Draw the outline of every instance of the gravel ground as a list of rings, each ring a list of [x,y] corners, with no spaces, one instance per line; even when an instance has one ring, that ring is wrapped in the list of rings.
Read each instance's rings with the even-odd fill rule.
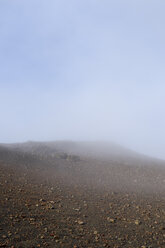
[[[127,157],[120,159],[117,157],[113,160],[102,161],[100,158],[94,159],[79,157],[78,152],[75,156],[64,153],[54,152],[55,148],[44,146],[29,145],[20,152],[17,147],[12,150],[0,147],[0,247],[17,248],[57,247],[70,248],[101,248],[105,247],[114,248],[165,248],[165,197],[164,193],[165,173],[165,169],[159,161],[135,158],[134,156],[126,163]],[[29,149],[27,154],[26,152],[27,147]]]
[[[41,181],[36,183],[34,178],[15,168],[7,168],[1,165],[0,168],[0,196],[0,247],[9,247],[14,248],[29,247],[71,247],[75,248],[82,247],[112,247],[117,248],[126,247],[130,248],[135,247],[161,248],[165,247],[165,200],[163,195],[158,195],[113,191],[110,189],[101,189],[78,184],[68,185],[60,179],[50,183],[46,183]]]

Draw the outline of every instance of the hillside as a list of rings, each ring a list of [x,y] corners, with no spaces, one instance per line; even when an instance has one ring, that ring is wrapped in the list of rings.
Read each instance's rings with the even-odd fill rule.
[[[100,248],[105,247],[124,248],[138,247],[148,248],[150,247],[163,248],[165,244],[165,214],[164,210],[165,200],[164,196],[165,188],[165,165],[164,161],[151,158],[141,155],[117,145],[97,142],[61,142],[29,142],[21,144],[0,144],[0,229],[1,233],[0,238],[0,247],[25,248],[39,247],[76,248]]]
[[[123,190],[148,191],[146,192],[152,191],[153,193],[164,192],[165,188],[165,162],[157,159],[150,158],[119,146],[115,144],[99,142],[70,142],[61,141],[57,142],[29,142],[21,144],[0,145],[0,161],[9,166],[15,165],[19,168],[28,170],[30,167],[30,173],[34,174],[38,173],[38,176],[43,177],[47,180],[52,181],[58,176],[70,184],[77,183],[81,184],[82,183],[92,187],[110,187],[116,190]]]

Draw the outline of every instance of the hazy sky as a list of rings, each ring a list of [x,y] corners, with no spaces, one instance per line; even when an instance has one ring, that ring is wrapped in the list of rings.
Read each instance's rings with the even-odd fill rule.
[[[31,140],[57,140],[61,139],[82,140],[111,140],[136,150],[153,156],[165,158],[165,13],[165,0],[159,0],[64,0],[0,0],[0,142],[11,142]]]

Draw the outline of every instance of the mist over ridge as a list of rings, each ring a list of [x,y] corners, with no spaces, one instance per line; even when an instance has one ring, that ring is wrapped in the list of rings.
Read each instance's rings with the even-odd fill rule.
[[[0,0],[0,21],[1,25],[0,38],[0,110],[1,116],[0,129],[1,133],[0,138],[0,143],[24,142],[28,140],[73,140],[77,141],[86,140],[98,140],[113,141],[141,153],[151,156],[164,159],[165,135],[164,129],[165,123],[165,89],[164,60],[165,56],[164,43],[164,25],[165,19],[163,10],[165,6],[164,1],[125,1],[101,1],[86,0],[82,2],[74,0],[68,2],[64,0],[50,0],[48,4],[43,1],[10,1]]]

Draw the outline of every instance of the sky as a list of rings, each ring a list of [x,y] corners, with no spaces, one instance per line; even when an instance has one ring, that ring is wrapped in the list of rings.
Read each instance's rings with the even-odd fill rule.
[[[145,154],[165,159],[165,33],[164,29],[165,21],[165,1],[161,0],[56,0],[0,0],[0,143],[24,142],[30,140],[40,141],[57,140],[103,140],[116,142],[124,146]]]

